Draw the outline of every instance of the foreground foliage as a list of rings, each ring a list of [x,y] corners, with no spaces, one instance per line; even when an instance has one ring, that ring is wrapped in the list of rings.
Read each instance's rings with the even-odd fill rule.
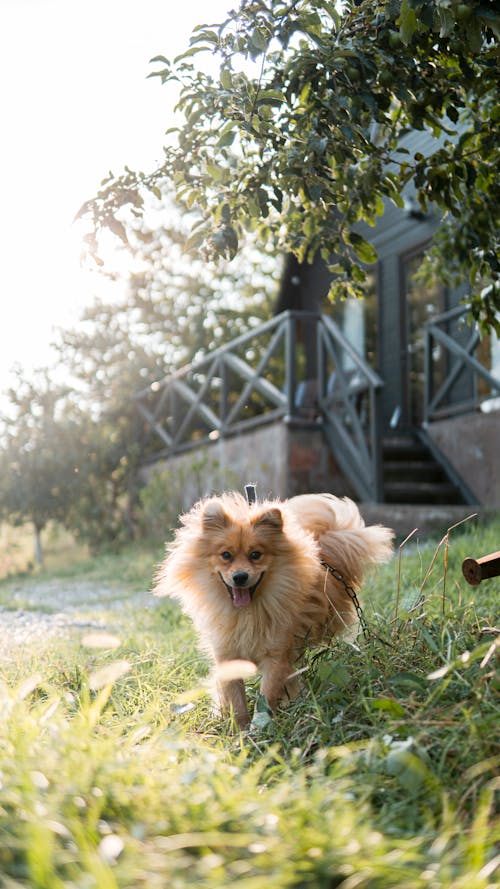
[[[193,884],[214,888],[237,882],[242,887],[492,887],[495,885],[495,845],[500,839],[493,798],[498,789],[498,673],[495,672],[495,613],[498,615],[499,581],[489,581],[473,592],[461,578],[460,565],[466,555],[491,551],[497,543],[500,524],[453,532],[436,553],[436,544],[403,547],[401,560],[378,572],[364,590],[365,611],[373,635],[367,641],[341,642],[309,657],[302,696],[279,714],[268,732],[255,736],[234,735],[210,710],[204,663],[197,654],[191,628],[172,602],[138,610],[125,600],[119,618],[114,611],[109,621],[121,638],[93,634],[92,638],[60,640],[19,662],[4,663],[0,698],[0,869],[6,887],[181,887]],[[94,579],[114,576],[111,557],[93,562]],[[137,551],[130,556],[129,581],[119,581],[131,591],[137,590]],[[127,578],[124,554],[115,563],[115,577]],[[8,600],[8,580],[0,585],[0,601]],[[150,579],[143,561],[144,584]]]

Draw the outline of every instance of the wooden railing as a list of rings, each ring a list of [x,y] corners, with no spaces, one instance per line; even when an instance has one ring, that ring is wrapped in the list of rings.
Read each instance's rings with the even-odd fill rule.
[[[361,500],[379,502],[383,500],[382,456],[380,423],[379,394],[383,384],[381,379],[345,338],[337,325],[328,316],[321,316],[318,326],[318,370],[319,392],[318,401],[322,416],[325,434],[337,461]]]
[[[424,419],[426,423],[494,405],[500,394],[500,378],[492,374],[485,365],[487,356],[479,354],[489,346],[489,340],[481,340],[477,324],[468,325],[469,306],[463,305],[434,318],[425,325],[425,339],[424,378],[425,385]]]
[[[313,423],[321,426],[339,464],[360,498],[376,501],[382,499],[378,396],[382,382],[345,338],[337,325],[328,317],[306,312],[285,312],[139,392],[136,397],[138,409],[145,423],[144,453],[146,460],[158,460],[279,419],[292,423]]]

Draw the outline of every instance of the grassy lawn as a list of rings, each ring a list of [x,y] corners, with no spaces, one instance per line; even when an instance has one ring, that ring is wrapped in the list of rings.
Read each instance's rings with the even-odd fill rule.
[[[481,889],[498,885],[500,826],[494,812],[498,790],[500,704],[492,628],[499,626],[500,578],[492,579],[473,589],[461,578],[461,559],[499,549],[500,521],[457,528],[439,548],[439,536],[419,545],[413,538],[389,566],[377,571],[366,583],[362,599],[371,638],[339,642],[309,657],[301,698],[279,713],[271,727],[256,736],[240,735],[211,711],[207,663],[196,651],[195,634],[174,603],[162,600],[137,610],[132,595],[149,587],[158,549],[144,547],[44,571],[44,582],[110,584],[125,594],[123,608],[112,612],[113,636],[78,633],[46,641],[41,647],[0,665],[0,886],[91,889],[237,886],[241,889],[269,887],[357,887],[445,887]],[[21,595],[34,580],[17,576],[0,582],[0,603],[5,605],[14,586]]]

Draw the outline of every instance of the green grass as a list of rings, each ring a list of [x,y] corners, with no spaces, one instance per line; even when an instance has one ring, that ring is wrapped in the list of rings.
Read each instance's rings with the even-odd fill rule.
[[[129,606],[109,615],[122,644],[112,650],[83,646],[79,637],[47,641],[42,650],[0,667],[0,887],[131,889],[197,886],[214,889],[235,884],[241,889],[324,887],[485,889],[497,885],[500,828],[495,811],[499,762],[500,688],[493,649],[497,636],[487,630],[499,625],[500,579],[488,580],[474,590],[464,582],[460,569],[462,558],[498,550],[500,522],[458,527],[438,549],[439,538],[418,544],[412,539],[390,565],[379,570],[367,581],[362,599],[371,634],[369,641],[340,642],[309,656],[301,697],[279,713],[269,729],[256,736],[241,735],[214,714],[206,691],[208,666],[198,653],[191,625],[168,600],[138,611]],[[149,587],[157,550],[136,548],[120,555],[102,557],[65,569],[67,583],[85,578],[132,593]],[[0,585],[2,602],[8,593],[8,579]],[[30,580],[17,578],[15,585],[28,587]]]

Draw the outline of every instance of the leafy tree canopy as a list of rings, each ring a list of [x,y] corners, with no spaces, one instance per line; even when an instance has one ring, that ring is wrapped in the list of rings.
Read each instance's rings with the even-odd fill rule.
[[[500,22],[493,0],[371,0],[339,6],[326,0],[245,0],[219,25],[201,25],[194,31],[190,48],[172,62],[156,55],[154,75],[165,81],[179,81],[182,123],[171,132],[162,164],[148,175],[127,170],[121,177],[109,176],[94,200],[86,203],[80,212],[93,218],[89,246],[96,253],[99,230],[109,228],[126,241],[127,212],[140,217],[147,191],[161,197],[165,183],[173,183],[179,200],[197,213],[189,243],[211,257],[236,255],[243,230],[252,230],[263,243],[272,241],[304,261],[319,253],[331,263],[337,277],[334,289],[337,295],[355,294],[365,275],[363,265],[376,259],[373,247],[352,228],[361,221],[374,225],[388,199],[401,206],[403,188],[412,180],[422,209],[437,208],[444,220],[438,240],[440,271],[468,278],[474,289],[471,312],[486,327],[497,326],[500,303],[498,144],[498,41]],[[436,149],[428,156],[401,150],[400,138],[411,129],[428,130],[437,138]],[[219,61],[215,68],[205,64],[207,51]]]

